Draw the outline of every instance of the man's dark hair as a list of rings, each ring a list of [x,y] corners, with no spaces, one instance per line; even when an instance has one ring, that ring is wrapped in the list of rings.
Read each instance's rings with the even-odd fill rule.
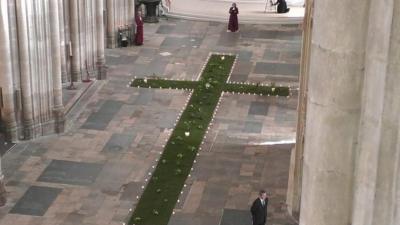
[[[264,190],[260,190],[259,193],[260,196],[265,193],[267,192]]]

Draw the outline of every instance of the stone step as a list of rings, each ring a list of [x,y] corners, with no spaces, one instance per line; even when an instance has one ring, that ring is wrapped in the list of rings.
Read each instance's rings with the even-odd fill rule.
[[[94,96],[104,85],[108,81],[102,80],[94,80],[91,85],[90,85],[83,91],[78,96],[71,105],[66,112],[66,120],[67,122],[66,127],[66,131],[67,131],[72,128],[75,123],[76,120],[81,113],[86,107],[85,107],[90,101],[92,96]]]
[[[253,17],[247,16],[249,17],[239,17],[239,23],[242,24],[301,24],[303,20],[303,17],[285,17],[271,16],[263,18],[257,17]],[[169,12],[165,14],[168,17],[173,18],[190,20],[199,21],[207,21],[224,22],[228,22],[228,16],[208,15],[193,14],[185,13]]]
[[[227,22],[229,18],[229,9],[232,3],[231,1],[219,0],[173,0],[170,5],[163,4],[162,10],[167,17],[203,21],[208,21]],[[266,0],[241,0],[237,2],[239,13],[238,17],[240,24],[298,24],[302,23],[304,16],[305,8],[301,6],[290,6],[290,12],[283,14],[276,13],[276,6],[266,5]]]

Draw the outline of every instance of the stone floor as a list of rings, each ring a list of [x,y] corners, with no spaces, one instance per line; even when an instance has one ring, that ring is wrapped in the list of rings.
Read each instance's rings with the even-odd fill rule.
[[[301,33],[296,26],[243,25],[239,33],[225,33],[225,24],[213,22],[199,22],[169,19],[156,24],[145,24],[145,45],[140,47],[107,50],[107,59],[109,70],[107,82],[94,84],[96,88],[87,92],[73,110],[77,115],[73,124],[66,133],[19,144],[3,157],[3,163],[8,195],[8,204],[0,210],[0,225],[40,225],[116,225],[126,221],[129,211],[136,204],[136,196],[141,194],[142,186],[172,130],[178,114],[182,108],[189,93],[184,91],[127,88],[127,83],[135,76],[141,77],[154,75],[166,78],[183,79],[196,79],[210,51],[239,53],[239,60],[230,81],[276,83],[297,87],[298,79]],[[265,142],[294,139],[296,99],[225,94],[212,129],[208,135],[196,164],[170,224],[236,225],[239,220],[248,221],[248,206],[255,196],[258,189],[265,188],[271,194],[270,215],[273,224],[291,224],[284,214],[283,205],[286,189],[291,145],[280,145],[264,146]]]
[[[295,138],[296,99],[276,98],[268,98],[256,96],[225,94],[211,130],[206,137],[202,150],[197,158],[192,175],[186,182],[186,187],[169,225],[205,225],[209,224],[222,225],[249,225],[251,216],[249,210],[251,203],[257,197],[259,189],[266,189],[270,199],[268,208],[269,216],[268,220],[271,225],[284,225],[293,224],[286,214],[285,201],[289,168],[290,152],[293,146],[292,144],[280,145],[266,145],[262,143],[267,141],[290,140]]]
[[[72,85],[68,82],[63,84],[63,103],[65,110],[66,113],[68,114],[85,93],[92,87],[95,82],[91,81],[92,82],[74,82],[73,84],[73,88],[69,87]]]
[[[240,23],[251,24],[271,24],[275,23],[284,24],[299,24],[302,22],[305,12],[304,5],[305,4],[298,0],[287,0],[288,6],[291,10],[287,13],[281,14],[276,13],[276,6],[266,6],[267,0],[238,0],[234,1],[226,0],[170,0],[171,4],[170,5],[164,0],[163,3],[167,10],[167,15],[179,18],[184,18],[188,19],[212,21],[227,22],[229,17],[228,11],[232,4],[232,1],[236,3],[239,10],[238,18]]]

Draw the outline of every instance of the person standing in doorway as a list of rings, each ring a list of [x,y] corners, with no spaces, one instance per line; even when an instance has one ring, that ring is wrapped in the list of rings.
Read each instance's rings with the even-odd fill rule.
[[[137,11],[135,19],[136,25],[135,43],[137,45],[142,45],[143,43],[143,22],[142,15],[141,11]]]
[[[238,31],[239,27],[238,26],[238,17],[239,11],[236,5],[236,3],[233,3],[232,6],[229,11],[230,14],[228,27],[228,31],[234,32]]]
[[[261,190],[259,193],[259,197],[254,201],[251,207],[251,210],[253,225],[265,225],[267,221],[266,219],[267,217],[267,212],[268,198],[265,190]]]

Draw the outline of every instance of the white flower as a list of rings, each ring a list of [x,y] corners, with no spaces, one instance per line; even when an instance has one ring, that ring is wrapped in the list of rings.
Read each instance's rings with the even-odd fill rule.
[[[224,60],[225,58],[225,56],[221,56],[221,60]]]
[[[187,137],[190,136],[190,132],[185,132],[185,136]]]
[[[211,85],[208,83],[207,82],[205,86],[207,89],[210,88]]]
[[[276,88],[274,87],[270,89],[273,91],[271,92],[274,92]]]
[[[147,78],[145,78],[143,79],[144,83],[147,83]]]

